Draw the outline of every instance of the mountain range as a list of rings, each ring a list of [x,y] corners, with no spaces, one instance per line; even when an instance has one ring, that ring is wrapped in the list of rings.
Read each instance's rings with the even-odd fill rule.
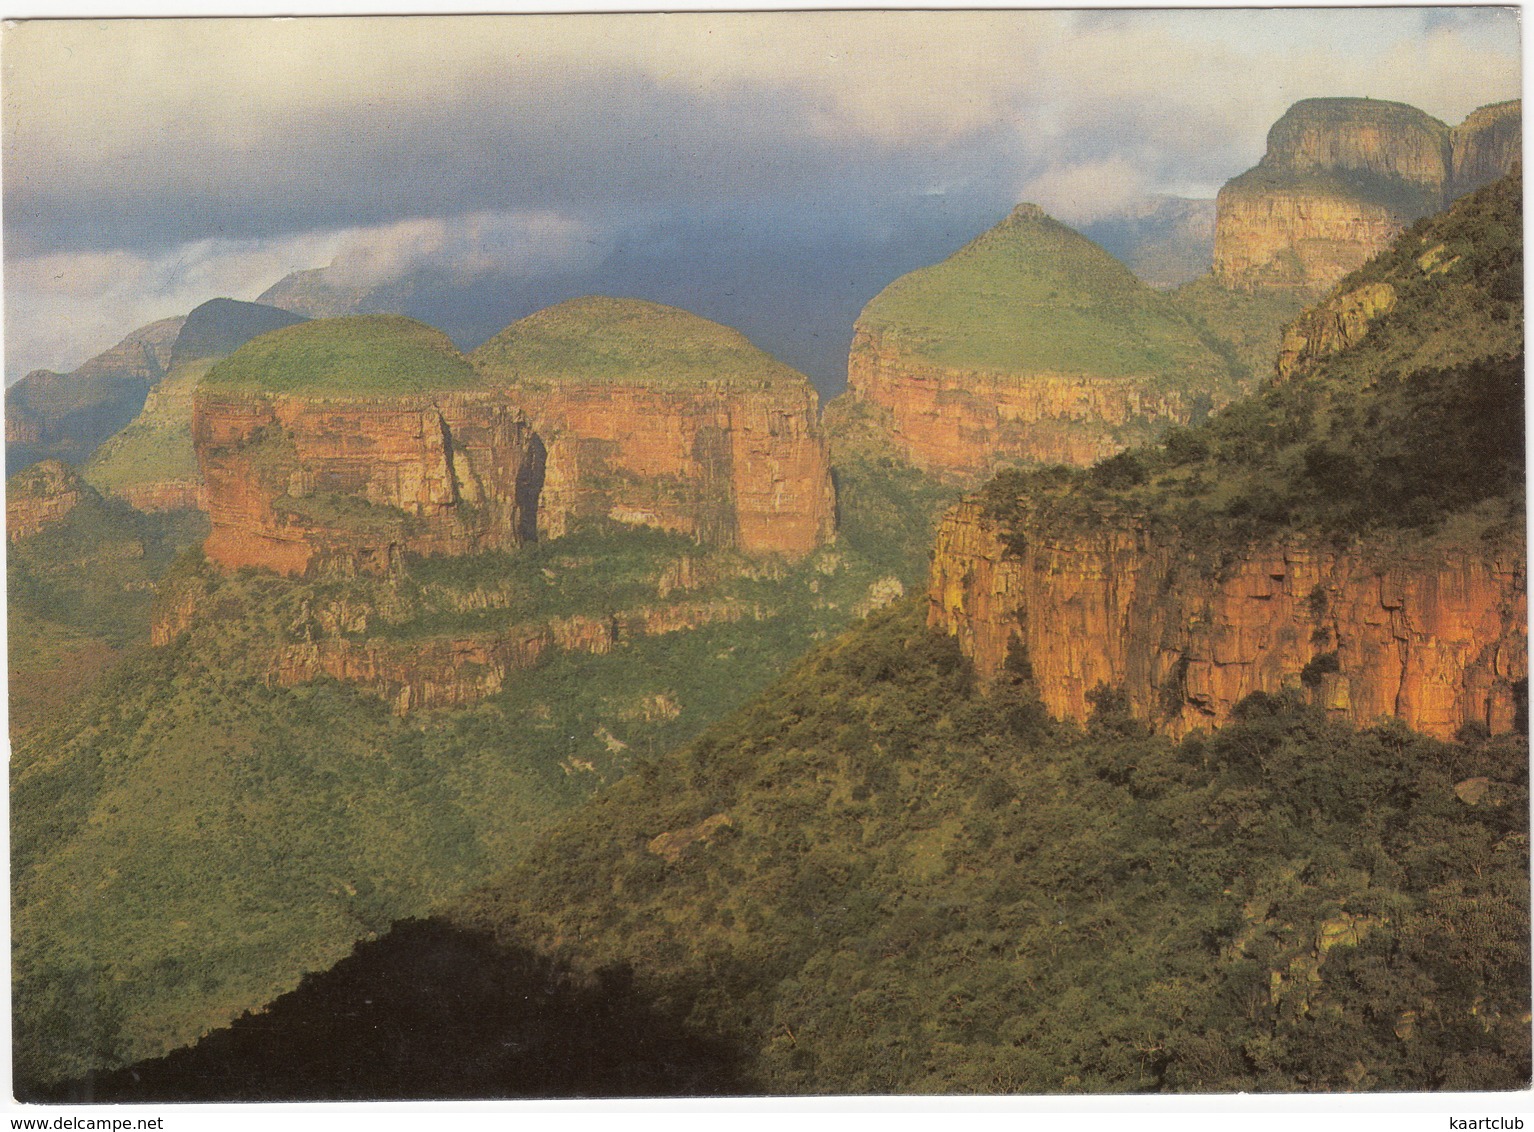
[[[1399,104],[1337,99],[1299,103],[1270,131],[1264,162],[1221,192],[1207,272],[1189,277],[1200,209],[1162,202],[1138,220],[1143,274],[1028,203],[953,253],[894,279],[846,325],[848,388],[822,409],[813,381],[738,330],[676,306],[614,294],[574,296],[503,323],[470,351],[412,313],[420,295],[345,292],[319,272],[288,278],[254,304],[216,300],[83,366],[84,383],[54,375],[15,386],[18,470],[8,482],[16,1077],[22,1095],[49,1100],[287,1099],[663,1093],[1060,1092],[1515,1088],[1530,1075],[1521,176],[1506,103],[1450,128]]]

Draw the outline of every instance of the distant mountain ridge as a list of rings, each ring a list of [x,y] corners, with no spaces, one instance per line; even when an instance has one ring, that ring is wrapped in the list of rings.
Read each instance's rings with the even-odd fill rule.
[[[103,440],[84,462],[84,476],[96,488],[124,499],[143,511],[170,511],[198,507],[202,482],[191,440],[192,394],[215,360],[231,353],[253,337],[304,321],[301,316],[269,306],[218,297],[199,305],[182,321],[168,354],[168,368],[148,391],[136,416],[119,431]]]
[[[1127,265],[1143,282],[1158,289],[1170,289],[1195,280],[1211,271],[1215,236],[1216,202],[1211,199],[1195,199],[1167,196],[1157,196],[1138,201],[1117,213],[1078,225],[1078,230]]]
[[[133,331],[108,351],[94,357],[67,375],[45,370],[34,371],[5,391],[6,463],[8,475],[50,456],[75,464],[83,462],[98,445],[127,424],[139,412],[150,389],[166,374],[184,318],[171,318],[152,323]]]

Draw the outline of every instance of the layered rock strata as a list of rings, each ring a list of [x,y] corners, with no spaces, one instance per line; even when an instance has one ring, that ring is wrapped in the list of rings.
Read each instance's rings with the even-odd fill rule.
[[[1219,556],[1193,551],[1175,539],[1128,523],[1097,530],[1029,530],[1025,549],[1009,551],[978,503],[968,502],[951,511],[938,535],[929,596],[931,625],[955,636],[984,679],[994,679],[1014,648],[1023,651],[1046,707],[1057,717],[1084,720],[1091,711],[1090,694],[1100,687],[1122,689],[1132,713],[1174,736],[1222,723],[1243,696],[1300,687],[1335,716],[1361,726],[1391,715],[1424,732],[1447,739],[1468,723],[1499,733],[1513,729],[1521,682],[1527,679],[1526,553],[1518,543],[1489,549],[1407,539],[1337,546],[1303,538],[1239,547]]]
[[[1194,411],[1193,398],[1154,389],[1144,378],[1064,373],[1013,374],[954,369],[928,364],[897,348],[889,348],[879,331],[858,327],[849,359],[849,388],[857,398],[879,410],[891,440],[908,461],[920,469],[963,481],[975,481],[1003,462],[1052,463],[1087,466],[1170,425],[1187,423]]]
[[[527,413],[548,451],[538,533],[555,538],[585,520],[651,526],[749,553],[802,557],[833,538],[836,509],[827,451],[818,423],[818,398],[808,379],[762,353],[736,332],[674,308],[633,300],[596,297],[564,303],[512,325],[472,355],[477,367]]]
[[[192,428],[212,529],[204,548],[209,560],[227,570],[254,565],[290,575],[316,570],[383,573],[398,554],[460,554],[515,547],[531,536],[542,473],[542,451],[525,418],[495,394],[465,393],[373,399],[280,395],[204,389],[197,395]]]
[[[63,519],[80,504],[85,493],[91,491],[74,470],[58,459],[45,459],[8,480],[6,497],[6,533],[9,540],[14,541],[32,536]]]
[[[848,367],[849,395],[881,418],[897,450],[915,466],[942,477],[970,482],[1007,463],[1062,463],[1084,466],[1193,418],[1231,397],[1236,376],[1177,307],[1096,245],[1047,216],[1036,206],[1026,204],[948,259],[895,281],[866,306],[856,325]]]
[[[1483,107],[1475,111],[1450,133],[1451,170],[1447,195],[1452,201],[1505,174],[1521,162],[1521,100],[1512,100]]]
[[[683,603],[626,611],[606,616],[573,616],[520,625],[498,633],[407,642],[327,636],[285,646],[273,657],[272,676],[282,686],[303,683],[324,676],[370,689],[389,702],[395,713],[470,704],[500,691],[514,672],[532,667],[550,649],[603,655],[631,639],[693,630],[712,623],[737,621],[754,615],[754,610],[734,601]],[[168,618],[164,635],[167,639],[175,633],[174,622]]]
[[[1214,270],[1223,286],[1239,289],[1293,289],[1318,295],[1383,250],[1400,231],[1416,219],[1439,211],[1459,197],[1509,172],[1520,156],[1521,103],[1514,101],[1480,109],[1455,129],[1410,106],[1368,99],[1310,99],[1295,104],[1269,131],[1266,153],[1257,166],[1224,185],[1217,200]]]
[[[547,469],[538,522],[539,534],[556,538],[584,519],[653,527],[690,536],[710,545],[799,558],[829,540],[833,528],[834,506],[827,454],[816,423],[817,407],[813,389],[746,391],[725,386],[681,391],[568,384],[556,390],[522,392],[518,396],[547,444]]]

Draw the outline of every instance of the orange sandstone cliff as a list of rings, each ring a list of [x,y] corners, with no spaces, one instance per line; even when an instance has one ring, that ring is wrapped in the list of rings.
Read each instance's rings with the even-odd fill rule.
[[[1433,736],[1451,737],[1466,727],[1504,733],[1518,725],[1528,674],[1526,581],[1521,176],[1515,172],[1458,201],[1453,208],[1412,229],[1293,324],[1278,360],[1278,372],[1253,395],[1160,446],[1145,446],[1087,474],[1062,470],[1010,474],[949,513],[938,535],[929,591],[930,624],[955,636],[984,679],[994,679],[1015,650],[1055,715],[1083,720],[1097,688],[1121,691],[1132,714],[1175,735],[1222,723],[1246,695],[1296,689],[1341,719],[1363,726],[1389,715]]]
[[[472,354],[476,367],[528,414],[548,453],[537,526],[541,535],[558,536],[577,523],[593,520],[655,527],[691,536],[711,545],[799,558],[832,539],[836,512],[827,452],[818,423],[818,400],[809,380],[758,350],[737,332],[673,308],[635,300],[592,297],[563,303],[515,323]]]
[[[397,316],[361,316],[299,325],[257,339],[214,368],[195,394],[193,433],[212,529],[204,548],[208,558],[225,570],[254,565],[292,574],[321,570],[380,572],[400,553],[453,554],[514,547],[530,536],[542,474],[542,450],[524,418],[498,394],[482,389],[472,370],[441,333]]]
[[[1021,205],[1003,222],[943,262],[902,277],[875,298],[859,317],[849,360],[849,397],[872,410],[902,454],[920,469],[969,482],[1006,463],[1064,463],[1083,466],[1187,421],[1230,398],[1234,376],[1167,297],[1144,285],[1104,250],[1029,205]]]
[[[1100,686],[1123,690],[1132,713],[1174,735],[1224,722],[1238,700],[1252,693],[1302,687],[1329,712],[1360,726],[1390,715],[1434,736],[1449,737],[1467,723],[1503,732],[1513,728],[1517,682],[1527,679],[1526,555],[1516,542],[1492,550],[1400,538],[1338,546],[1301,537],[1248,545],[1223,557],[1203,554],[1137,525],[1094,531],[1030,530],[1023,552],[1009,552],[977,502],[968,502],[950,512],[938,535],[930,591],[930,624],[956,636],[984,679],[995,678],[1011,649],[1023,649],[1046,707],[1056,716],[1083,721],[1092,709],[1087,696]]]
[[[1454,130],[1412,106],[1369,98],[1308,99],[1295,104],[1269,131],[1266,153],[1257,166],[1226,184],[1218,196],[1214,261],[1216,278],[1226,287],[1244,290],[1291,289],[1315,294],[1324,291],[1379,252],[1407,225],[1508,172],[1520,156],[1521,103],[1514,101],[1480,109]]]

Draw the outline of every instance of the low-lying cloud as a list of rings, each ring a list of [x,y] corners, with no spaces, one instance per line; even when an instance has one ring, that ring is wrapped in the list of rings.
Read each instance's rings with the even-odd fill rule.
[[[1267,128],[1294,100],[1353,94],[1409,102],[1453,124],[1478,105],[1520,95],[1519,31],[1515,9],[1359,9],[729,13],[286,20],[20,21],[2,38],[4,197],[8,287],[7,372],[77,358],[150,317],[178,313],[216,293],[253,295],[291,269],[328,265],[363,282],[421,268],[484,274],[550,271],[600,262],[606,233],[639,231],[655,215],[799,217],[798,238],[847,244],[837,225],[867,238],[916,209],[962,197],[967,216],[1029,197],[1079,224],[1109,214],[1135,194],[1208,195],[1261,156]]]

